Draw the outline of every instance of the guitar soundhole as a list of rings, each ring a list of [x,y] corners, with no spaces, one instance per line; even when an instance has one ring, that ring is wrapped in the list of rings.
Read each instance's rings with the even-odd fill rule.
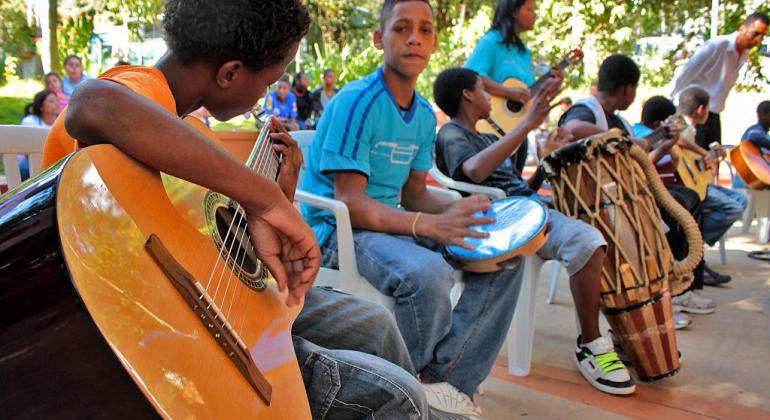
[[[516,101],[512,100],[508,100],[507,102],[506,100],[506,105],[509,111],[516,113],[520,112],[524,105],[523,103]]]
[[[241,213],[236,211],[231,202],[221,195],[210,193],[206,200],[208,224],[211,232],[224,260],[238,278],[248,287],[256,291],[260,291],[266,289],[266,282],[269,274],[266,268],[256,257],[248,231],[248,226]]]

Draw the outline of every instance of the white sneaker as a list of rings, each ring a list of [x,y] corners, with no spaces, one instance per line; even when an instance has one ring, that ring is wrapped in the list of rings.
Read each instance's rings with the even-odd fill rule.
[[[574,360],[580,372],[591,385],[604,392],[617,395],[626,395],[635,392],[635,385],[628,370],[615,352],[612,338],[608,336],[602,336],[586,344],[580,345],[580,336],[574,354]]]
[[[680,295],[672,298],[672,302],[675,310],[697,314],[709,314],[715,312],[716,304],[711,299],[703,297],[696,291],[692,290]]]
[[[481,412],[481,408],[474,404],[470,397],[459,390],[447,382],[422,384],[426,395],[428,404],[433,411],[437,412],[439,418],[446,419],[459,419],[480,420]]]
[[[676,305],[672,305],[674,314],[674,326],[677,330],[686,328],[691,324],[691,320],[689,316],[682,312]]]

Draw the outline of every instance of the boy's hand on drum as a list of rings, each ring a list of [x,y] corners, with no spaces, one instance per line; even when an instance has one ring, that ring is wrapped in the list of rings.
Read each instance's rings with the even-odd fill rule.
[[[474,226],[495,223],[495,217],[475,217],[473,213],[488,211],[491,207],[491,202],[488,197],[481,195],[475,195],[455,202],[441,214],[423,214],[424,222],[417,225],[419,234],[443,245],[456,245],[468,249],[475,249],[465,241],[465,237],[484,238],[489,234],[470,229]]]

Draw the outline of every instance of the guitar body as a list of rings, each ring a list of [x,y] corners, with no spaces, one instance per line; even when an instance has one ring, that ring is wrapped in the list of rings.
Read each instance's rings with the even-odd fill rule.
[[[498,124],[506,133],[509,132],[523,121],[529,111],[531,105],[532,99],[526,103],[516,102],[503,97],[495,96],[491,95],[491,105],[490,118]],[[476,128],[479,132],[486,133],[491,133],[497,135],[498,131],[483,118],[476,123]],[[503,86],[510,88],[527,88],[528,86],[518,79],[510,78],[504,81]]]
[[[0,329],[0,406],[22,417],[83,417],[250,418],[311,418],[290,334],[292,323],[300,308],[287,308],[272,279],[268,278],[265,290],[257,291],[238,280],[235,271],[220,261],[217,269],[212,271],[219,257],[216,210],[229,201],[196,185],[154,171],[105,144],[82,149],[0,201],[0,258],[11,263],[0,267],[0,301],[4,322]],[[144,245],[151,233],[159,239],[176,262],[204,286],[211,281],[208,290],[216,302],[245,345],[259,370],[273,388],[269,407],[210,334]]]
[[[701,200],[705,199],[707,193],[708,185],[714,182],[714,172],[708,165],[701,155],[689,150],[686,150],[678,146],[672,146],[679,157],[679,161],[676,169],[676,173],[682,185],[697,192]]]
[[[749,141],[742,140],[739,145],[730,151],[730,155],[731,161],[738,174],[751,189],[758,190],[770,188],[770,162],[764,153],[757,147]]]

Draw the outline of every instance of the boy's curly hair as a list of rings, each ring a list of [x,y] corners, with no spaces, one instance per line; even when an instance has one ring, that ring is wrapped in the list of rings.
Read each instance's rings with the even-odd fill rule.
[[[260,70],[284,59],[291,46],[302,39],[307,32],[310,22],[309,13],[299,0],[167,0],[163,22],[164,38],[170,50],[184,64],[200,61],[212,62],[219,65],[231,60],[240,60],[249,68],[254,71]]]

